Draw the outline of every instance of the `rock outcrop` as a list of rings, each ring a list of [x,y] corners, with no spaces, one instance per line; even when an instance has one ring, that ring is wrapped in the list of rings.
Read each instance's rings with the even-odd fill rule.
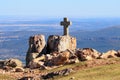
[[[14,67],[12,68],[19,67],[23,67],[23,65],[21,61],[17,59],[7,59],[6,61],[5,59],[4,66]]]
[[[99,58],[100,54],[97,50],[89,48],[82,48],[84,49],[80,49],[76,50],[76,54],[75,52],[76,56],[80,59],[79,60],[83,61],[86,60],[90,60]]]
[[[44,65],[44,62],[42,60],[46,59],[45,58],[44,54],[43,56],[36,58],[29,62],[28,67],[32,69],[39,68]]]
[[[31,36],[29,39],[29,48],[27,52],[26,59],[26,65],[28,65],[30,61],[31,61],[35,58],[39,56],[41,56],[41,55],[46,53],[46,44],[44,35],[34,35],[36,36]]]
[[[104,53],[99,57],[102,58],[106,59],[109,58],[116,58],[118,53],[118,52],[114,50],[110,50],[108,51],[105,53]]]
[[[53,56],[51,60],[52,64],[56,66],[60,65],[64,65],[65,63],[69,62],[70,53],[67,51],[62,51],[64,52],[60,52],[57,56]]]
[[[44,55],[35,59],[33,59],[33,60],[29,62],[28,67],[32,69],[44,67],[44,68],[47,67],[56,66],[63,65],[70,62],[69,57],[70,59],[70,52],[66,51],[62,51],[64,52],[58,52],[54,53],[56,52],[50,54]]]
[[[47,50],[50,52],[54,52],[55,51],[59,52],[64,51],[68,49],[71,50],[75,50],[76,48],[76,38],[69,36],[62,36],[53,35],[49,36],[47,43]]]

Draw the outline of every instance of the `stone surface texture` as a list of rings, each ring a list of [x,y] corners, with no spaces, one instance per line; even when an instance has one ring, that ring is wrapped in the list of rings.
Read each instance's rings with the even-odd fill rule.
[[[77,45],[76,38],[75,37],[67,36],[62,36],[53,35],[49,36],[47,43],[47,48],[49,51],[50,52],[54,52],[55,51],[59,52],[64,51],[68,49],[71,50],[75,50],[76,48],[76,43]]]
[[[41,55],[46,53],[46,46],[45,37],[46,36],[42,35],[38,34],[40,35],[31,36],[29,39],[29,48],[27,52],[26,59],[26,65],[28,65],[30,61],[34,60],[32,59],[39,57],[37,56],[41,56]]]
[[[42,53],[43,52],[44,54],[44,50],[46,46],[45,37],[46,36],[42,35],[38,34],[40,35],[31,36],[29,39],[29,46],[28,53]]]
[[[100,54],[101,53],[96,50],[91,48],[82,48],[84,49],[80,49],[76,50],[76,54],[75,52],[76,56],[80,59],[79,60],[83,61],[86,60],[90,60],[99,58]]]
[[[118,52],[114,50],[110,50],[108,51],[105,53],[104,53],[99,57],[102,58],[106,59],[109,58],[117,58],[117,56]]]
[[[4,66],[14,67],[12,68],[17,67],[22,67],[23,66],[22,61],[21,61],[17,59],[7,59],[6,61],[5,59]]]

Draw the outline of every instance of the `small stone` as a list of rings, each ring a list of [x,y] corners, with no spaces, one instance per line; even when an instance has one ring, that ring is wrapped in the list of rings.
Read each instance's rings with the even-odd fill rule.
[[[24,69],[21,67],[17,67],[16,69],[15,67],[15,72],[24,72]]]
[[[63,70],[52,72],[46,74],[41,76],[43,80],[44,79],[48,79],[53,78],[56,76],[64,76],[68,75],[72,72],[74,71],[71,69],[63,69]]]
[[[69,60],[69,64],[79,63],[79,62],[78,58],[73,59]]]
[[[44,63],[45,62],[39,61],[33,61],[35,60],[31,61],[28,65],[29,68],[32,69],[40,68]]]
[[[3,70],[8,71],[14,70],[13,69],[13,68],[9,66],[3,66]]]
[[[75,78],[76,77],[72,77],[68,80],[74,80]]]
[[[23,66],[22,61],[21,61],[17,59],[12,59],[14,58],[5,60],[4,65],[5,66],[14,67],[12,68],[18,67],[22,67]]]

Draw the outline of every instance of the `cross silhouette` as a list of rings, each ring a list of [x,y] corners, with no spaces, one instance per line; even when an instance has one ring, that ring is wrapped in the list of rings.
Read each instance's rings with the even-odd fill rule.
[[[69,31],[68,26],[70,26],[72,24],[69,20],[68,22],[68,18],[65,17],[63,21],[61,21],[60,25],[63,26],[64,26],[64,34],[62,35],[69,35]]]

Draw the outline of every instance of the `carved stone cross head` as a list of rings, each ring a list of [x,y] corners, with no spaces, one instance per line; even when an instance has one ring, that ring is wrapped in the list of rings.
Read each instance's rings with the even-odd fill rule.
[[[60,25],[63,26],[64,26],[64,34],[62,35],[69,35],[69,31],[68,26],[69,26],[73,23],[67,20],[69,19],[65,17],[63,21],[61,21]]]

